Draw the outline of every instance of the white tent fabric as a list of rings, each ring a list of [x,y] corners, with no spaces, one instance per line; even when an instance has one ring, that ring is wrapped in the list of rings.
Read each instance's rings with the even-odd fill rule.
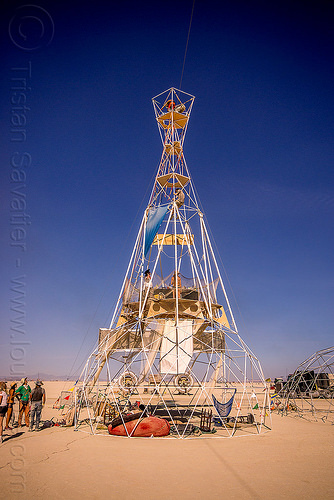
[[[161,347],[160,351],[161,355],[160,364],[160,372],[166,374],[176,374],[185,373],[187,369],[193,354],[192,320],[179,320],[178,327],[175,325],[175,321],[170,319],[165,322],[164,335],[161,343]]]

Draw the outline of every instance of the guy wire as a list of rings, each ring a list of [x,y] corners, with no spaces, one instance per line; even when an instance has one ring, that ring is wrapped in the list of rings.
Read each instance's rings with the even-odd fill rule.
[[[188,33],[185,51],[182,69],[180,82],[179,89],[181,89],[182,82],[185,64],[188,46],[191,28],[193,15],[194,10],[195,0],[193,0],[191,15],[190,20]]]

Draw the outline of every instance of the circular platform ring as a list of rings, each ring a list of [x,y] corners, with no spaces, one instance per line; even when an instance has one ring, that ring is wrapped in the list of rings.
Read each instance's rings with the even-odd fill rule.
[[[118,381],[118,385],[121,389],[125,391],[129,391],[135,388],[138,382],[138,378],[137,377],[134,373],[130,371],[125,371],[120,377]]]
[[[193,378],[191,375],[187,373],[182,373],[184,374],[179,374],[174,377],[174,382],[180,393],[181,392],[187,394],[192,388],[194,384],[194,382]]]
[[[166,104],[166,106],[170,111],[170,109],[174,109],[175,107],[175,102],[171,100],[168,100]]]

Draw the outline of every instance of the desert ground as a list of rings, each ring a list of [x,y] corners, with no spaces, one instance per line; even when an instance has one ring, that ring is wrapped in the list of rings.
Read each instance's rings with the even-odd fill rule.
[[[2,498],[13,499],[126,499],[201,499],[205,498],[256,499],[330,499],[334,497],[333,457],[334,453],[334,426],[329,423],[314,422],[294,417],[283,417],[274,413],[272,417],[272,430],[259,436],[249,436],[220,439],[211,438],[187,439],[126,438],[100,435],[94,436],[84,432],[74,431],[73,427],[54,427],[31,433],[24,428],[5,431],[0,457],[0,488]],[[53,405],[62,390],[67,390],[74,384],[70,382],[45,382],[47,401],[41,419],[60,418],[60,410],[53,409]]]

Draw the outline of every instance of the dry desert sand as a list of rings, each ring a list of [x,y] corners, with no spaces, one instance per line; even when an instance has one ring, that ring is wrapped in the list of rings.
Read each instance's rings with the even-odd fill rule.
[[[334,499],[333,453],[334,449],[334,426],[320,422],[311,422],[297,418],[283,417],[273,414],[273,430],[260,436],[236,437],[229,439],[204,438],[179,440],[175,439],[125,438],[106,436],[95,436],[82,432],[75,432],[73,428],[55,427],[38,432],[6,431],[1,449],[0,472],[0,489],[2,498],[13,499],[125,499],[158,499],[162,500],[179,499],[227,498],[232,499]],[[61,382],[44,382],[48,401],[41,418],[61,417],[52,407],[61,390],[69,389],[72,384]]]

